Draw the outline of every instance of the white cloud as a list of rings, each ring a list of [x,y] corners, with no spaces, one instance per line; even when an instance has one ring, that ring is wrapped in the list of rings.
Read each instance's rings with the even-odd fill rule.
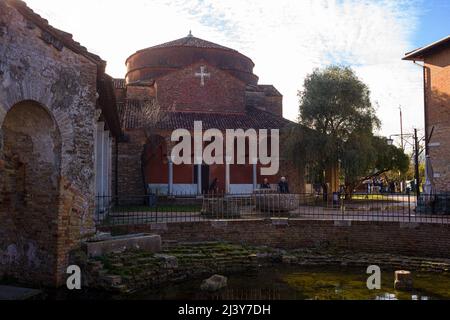
[[[145,0],[123,1],[91,0],[27,0],[30,6],[49,20],[54,26],[74,34],[75,39],[109,62],[107,70],[114,77],[123,77],[125,71],[124,60],[137,50],[153,45],[185,36],[191,28],[195,36],[237,49],[255,62],[255,72],[260,78],[260,83],[274,84],[284,96],[284,116],[295,120],[298,112],[297,90],[301,88],[305,75],[317,67],[322,67],[330,63],[350,64],[371,89],[373,100],[379,103],[378,113],[383,123],[382,133],[386,135],[399,132],[398,106],[402,104],[404,117],[404,128],[423,127],[423,106],[421,70],[410,62],[400,60],[404,53],[414,49],[409,40],[417,24],[417,15],[421,5],[416,1],[313,0],[295,1],[281,0],[217,1],[195,0]]]

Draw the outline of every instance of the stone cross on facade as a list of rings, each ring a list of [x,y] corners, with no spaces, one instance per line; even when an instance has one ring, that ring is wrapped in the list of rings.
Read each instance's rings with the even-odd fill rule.
[[[210,77],[210,73],[206,73],[206,67],[204,66],[200,66],[200,72],[195,73],[196,78],[197,77],[200,77],[201,79],[200,85],[203,86],[204,86],[204,78],[206,77]]]

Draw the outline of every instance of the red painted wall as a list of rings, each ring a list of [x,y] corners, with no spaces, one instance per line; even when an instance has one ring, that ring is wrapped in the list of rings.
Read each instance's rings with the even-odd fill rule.
[[[193,180],[193,176],[194,172],[193,165],[183,164],[181,165],[174,165],[173,168],[173,183],[184,184],[190,184],[194,183]]]

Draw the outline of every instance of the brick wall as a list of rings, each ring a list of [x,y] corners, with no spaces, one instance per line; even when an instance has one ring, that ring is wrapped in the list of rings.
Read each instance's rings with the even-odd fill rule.
[[[142,86],[134,85],[130,85],[126,87],[126,98],[132,100],[134,99],[139,100],[148,100],[152,97],[155,97],[156,92],[154,86],[146,85],[140,85]]]
[[[0,239],[0,275],[9,274],[24,281],[54,285],[64,284],[70,249],[78,247],[80,240],[93,233],[94,185],[94,133],[96,121],[97,65],[83,56],[73,52],[47,34],[42,29],[26,18],[7,2],[0,0]]]
[[[118,233],[129,232],[146,232],[160,234],[163,240],[190,241],[228,241],[234,243],[253,245],[265,245],[273,247],[290,249],[326,247],[357,252],[378,253],[385,253],[442,258],[448,258],[450,254],[450,225],[443,224],[423,223],[419,224],[392,222],[354,221],[317,221],[286,219],[257,219],[253,220],[239,220],[171,223],[114,227],[113,231]]]
[[[434,126],[432,137],[428,145],[433,168],[435,175],[434,180],[436,188],[438,192],[450,192],[450,47],[440,50],[430,55],[425,58],[425,87],[426,113],[425,117],[427,124],[428,136]]]
[[[136,129],[138,130],[125,130],[126,141],[122,141],[118,143],[118,159],[117,168],[116,170],[116,165],[113,161],[113,171],[117,170],[117,182],[115,180],[115,176],[113,179],[113,186],[117,186],[118,195],[145,195],[144,183],[141,166],[141,158],[144,146],[147,141],[144,130]],[[113,153],[117,152],[113,146]]]
[[[268,94],[263,91],[255,91],[257,90],[252,91],[248,90],[246,93],[246,105],[249,106],[255,107],[262,110],[272,113],[281,117],[283,116],[282,99],[284,98],[281,96],[273,96]]]
[[[158,102],[162,108],[174,108],[175,111],[225,112],[245,112],[245,84],[236,78],[221,70],[213,67],[205,63],[196,63],[179,71],[173,72],[156,80],[156,91]],[[200,86],[200,78],[194,75],[200,71],[200,66],[206,66],[205,72],[211,75],[204,78],[204,86]]]

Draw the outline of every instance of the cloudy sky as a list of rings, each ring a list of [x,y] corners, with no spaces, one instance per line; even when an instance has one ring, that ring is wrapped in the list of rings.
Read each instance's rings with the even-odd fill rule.
[[[107,72],[114,77],[123,77],[125,73],[124,60],[136,50],[183,37],[191,30],[194,36],[231,47],[250,57],[256,65],[254,71],[260,78],[260,84],[274,84],[284,96],[284,116],[295,121],[298,114],[298,104],[297,91],[302,88],[303,78],[315,68],[334,63],[352,66],[359,77],[369,85],[383,126],[380,133],[386,135],[399,132],[399,106],[402,106],[405,131],[409,131],[414,127],[423,128],[422,73],[420,67],[400,58],[407,52],[448,35],[450,28],[450,2],[446,0],[359,0],[267,0],[230,0],[224,1],[190,0],[26,0],[27,4],[56,27],[73,34],[75,39],[108,62]]]

